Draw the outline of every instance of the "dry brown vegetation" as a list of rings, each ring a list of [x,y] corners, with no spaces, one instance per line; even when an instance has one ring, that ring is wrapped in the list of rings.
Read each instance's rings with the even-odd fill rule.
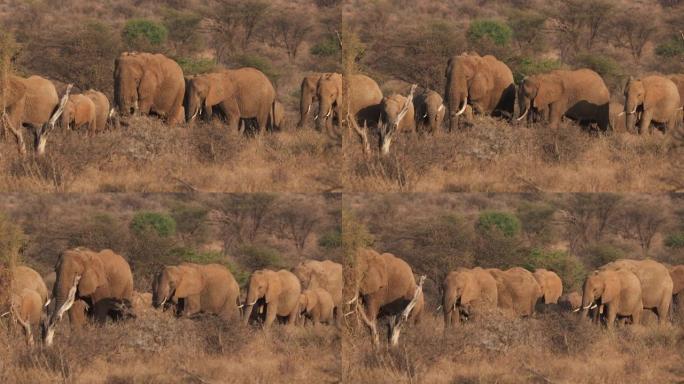
[[[617,258],[651,258],[673,264],[684,264],[684,252],[679,240],[682,228],[682,198],[677,195],[544,194],[362,194],[344,196],[343,227],[344,246],[370,245],[377,250],[390,252],[407,261],[416,275],[425,275],[426,312],[418,325],[404,329],[398,348],[388,350],[386,341],[380,350],[374,350],[365,326],[350,320],[343,332],[343,373],[345,382],[402,383],[520,383],[567,383],[680,382],[684,377],[684,307],[681,301],[675,311],[673,325],[657,326],[651,313],[646,313],[645,325],[609,331],[556,308],[542,308],[531,318],[513,320],[496,311],[480,315],[444,334],[441,313],[437,311],[441,294],[438,287],[447,272],[460,266],[548,268],[557,272],[563,280],[565,293],[580,288],[587,272]]]
[[[303,259],[339,259],[339,221],[340,199],[338,195],[258,194],[62,194],[2,195],[0,202],[0,271],[3,276],[12,254],[20,253],[19,262],[31,266],[45,276],[52,269],[61,251],[77,246],[85,246],[94,249],[110,248],[124,256],[131,264],[136,291],[150,291],[152,278],[162,266],[187,261],[199,263],[221,263],[229,268],[241,286],[246,285],[251,271],[262,268],[290,268]],[[230,324],[208,315],[195,319],[177,319],[151,308],[138,310],[138,318],[128,321],[89,326],[82,332],[71,332],[66,319],[60,324],[54,348],[26,347],[18,325],[13,326],[7,317],[0,318],[0,381],[10,383],[38,383],[59,382],[82,383],[197,383],[330,382],[338,382],[340,339],[338,328],[327,326],[301,328],[275,324],[268,332],[240,324]],[[3,288],[0,292],[0,314],[6,311]]]

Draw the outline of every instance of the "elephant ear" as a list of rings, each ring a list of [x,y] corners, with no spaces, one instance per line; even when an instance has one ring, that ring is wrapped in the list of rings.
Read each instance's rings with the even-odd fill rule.
[[[216,81],[211,82],[207,85],[208,91],[205,100],[205,106],[212,106],[218,104],[222,101],[226,99],[229,95],[233,93],[234,85],[232,79],[226,79],[220,82]]]
[[[204,277],[199,268],[189,265],[181,265],[177,267],[178,275],[178,279],[174,297],[177,298],[183,298],[194,295],[200,294],[204,286]]]
[[[601,296],[602,302],[606,303],[614,301],[615,299],[619,297],[621,287],[619,277],[613,272],[606,275],[608,275],[604,280],[604,288],[603,292]]]
[[[479,298],[480,294],[480,288],[475,279],[469,279],[467,282],[461,295],[461,303],[462,305],[471,303]]]
[[[474,75],[470,83],[469,89],[469,93],[473,99],[479,99],[481,96],[486,95],[493,86],[493,80],[491,76],[487,72],[483,71],[477,71]]]
[[[315,291],[310,291],[306,293],[307,299],[306,309],[307,313],[311,313],[314,309],[315,307],[318,303],[318,297]]]
[[[94,255],[90,255],[83,258],[84,270],[80,280],[78,288],[81,295],[91,295],[99,287],[105,285],[107,281],[105,268],[102,260]]]
[[[536,97],[535,96],[533,106],[536,108],[542,109],[559,99],[564,91],[564,86],[559,76],[549,76],[546,78],[539,81],[539,86]]]
[[[138,95],[140,99],[146,98],[142,96],[150,96],[154,94],[159,86],[160,82],[158,74],[154,71],[148,70],[144,70],[138,88]]]
[[[266,290],[265,296],[265,300],[267,304],[277,301],[282,289],[282,284],[280,279],[278,275],[274,273],[268,275],[268,286]]]
[[[383,288],[387,283],[388,278],[385,265],[379,258],[369,260],[368,268],[362,278],[360,286],[360,290],[362,294],[367,294],[376,292]]]

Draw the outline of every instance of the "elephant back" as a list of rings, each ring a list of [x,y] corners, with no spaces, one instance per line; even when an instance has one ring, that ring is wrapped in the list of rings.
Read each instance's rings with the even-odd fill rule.
[[[43,303],[46,302],[48,296],[48,292],[46,284],[40,274],[32,268],[25,266],[16,266],[12,272],[12,292],[18,294],[25,290],[29,290],[37,293],[41,299]]]

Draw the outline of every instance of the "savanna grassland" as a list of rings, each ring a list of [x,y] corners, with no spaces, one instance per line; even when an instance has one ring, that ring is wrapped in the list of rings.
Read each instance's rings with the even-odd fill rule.
[[[444,96],[446,62],[450,57],[467,51],[494,55],[509,66],[517,83],[526,76],[561,68],[589,68],[600,74],[611,92],[611,101],[624,103],[623,89],[627,79],[653,73],[674,74],[684,72],[683,3],[679,1],[551,1],[535,0],[487,1],[473,0],[440,2],[387,0],[375,2],[351,1],[344,6],[344,20],[351,35],[346,61],[351,70],[371,76],[382,88],[385,82],[399,80],[433,90]],[[388,157],[381,157],[375,144],[372,155],[365,156],[356,137],[344,144],[345,184],[352,191],[470,192],[481,191],[525,192],[646,192],[682,190],[682,128],[664,135],[658,131],[652,136],[638,136],[620,129],[602,135],[584,131],[570,122],[563,123],[558,130],[551,130],[543,124],[531,126],[476,116],[473,121],[461,124],[459,131],[415,136],[408,134],[399,135]]]
[[[294,192],[324,192],[340,190],[339,170],[340,140],[314,131],[311,124],[305,129],[296,129],[301,79],[310,72],[337,71],[340,66],[340,43],[336,36],[341,14],[335,2],[238,0],[150,1],[103,2],[67,1],[57,4],[47,1],[0,1],[3,41],[3,56],[13,72],[22,76],[39,75],[54,81],[63,92],[65,83],[74,84],[74,93],[92,88],[103,92],[113,101],[113,74],[115,58],[123,51],[159,52],[177,61],[187,76],[208,72],[218,68],[254,67],[262,71],[275,86],[278,100],[285,106],[285,121],[281,129],[258,138],[240,136],[218,121],[170,127],[154,118],[133,118],[124,125],[90,137],[84,133],[66,132],[58,128],[49,136],[46,157],[18,157],[13,136],[6,132],[0,141],[0,189],[9,191],[64,192],[182,192],[187,190],[233,192],[271,191]],[[24,136],[31,147],[32,136],[26,131]]]
[[[456,326],[451,332],[444,333],[442,314],[438,309],[441,282],[449,271],[462,267],[508,268],[514,266],[553,269],[562,278],[565,293],[580,289],[587,273],[610,261],[621,258],[652,258],[672,265],[684,263],[684,255],[681,243],[683,205],[680,195],[548,194],[460,194],[361,194],[344,196],[343,231],[346,244],[367,245],[382,252],[390,252],[408,262],[415,275],[427,275],[424,289],[427,306],[420,323],[403,331],[399,347],[388,350],[384,340],[380,351],[373,350],[367,329],[352,319],[343,331],[343,372],[346,382],[409,383],[517,383],[521,382],[564,383],[680,382],[684,377],[684,307],[680,301],[673,314],[674,324],[658,326],[652,313],[645,313],[644,326],[620,327],[612,331],[579,319],[577,315],[557,308],[538,306],[536,315],[527,319],[512,319],[495,310]]]
[[[62,195],[4,195],[1,201],[1,240],[3,263],[26,264],[44,275],[52,270],[60,252],[78,245],[98,249],[110,248],[125,257],[131,266],[136,291],[149,293],[154,275],[164,266],[186,261],[204,264],[217,263],[228,266],[243,290],[251,272],[261,268],[290,268],[305,259],[340,259],[339,213],[341,201],[339,195],[255,194],[236,195],[132,194],[67,194]],[[0,321],[0,377],[3,382],[22,383],[70,382],[79,383],[153,383],[174,382],[197,383],[294,382],[310,380],[317,382],[337,382],[340,376],[340,332],[333,326],[286,327],[276,324],[268,331],[237,323],[228,323],[208,314],[196,319],[181,319],[151,307],[141,307],[135,319],[101,325],[90,324],[81,332],[71,332],[67,319],[60,323],[54,347],[26,347],[20,328],[3,317]]]

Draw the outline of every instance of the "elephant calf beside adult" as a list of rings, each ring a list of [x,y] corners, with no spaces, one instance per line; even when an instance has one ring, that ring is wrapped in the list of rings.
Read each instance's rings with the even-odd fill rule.
[[[495,278],[497,286],[497,294],[498,298],[497,305],[500,309],[521,317],[532,316],[535,310],[535,305],[538,299],[544,295],[533,274],[525,269],[518,267],[514,267],[504,271],[494,268],[486,270]]]
[[[43,308],[48,299],[48,290],[40,274],[31,268],[24,266],[19,266],[12,269],[11,274],[12,283],[10,293],[10,312],[13,318],[21,325],[24,331],[28,345],[34,345],[33,332],[33,328],[37,327],[43,319]]]
[[[424,90],[423,92],[419,92],[413,99],[417,129],[420,131],[426,131],[430,133],[435,133],[442,128],[444,118],[446,113],[446,109],[444,105],[443,98],[436,92],[432,90]]]
[[[303,289],[324,289],[330,294],[333,302],[333,313],[337,324],[341,326],[342,314],[342,308],[343,272],[343,268],[341,264],[328,260],[321,261],[313,260],[308,260],[300,263],[293,269],[293,272],[300,281]]]
[[[583,317],[586,317],[592,307],[597,307],[603,309],[607,327],[612,328],[618,316],[631,318],[633,324],[639,324],[643,308],[642,301],[642,289],[640,281],[633,272],[625,269],[607,269],[595,271],[588,276],[583,285],[582,306],[582,311]]]
[[[130,302],[133,289],[133,279],[129,264],[123,257],[110,250],[104,250],[96,252],[86,248],[76,248],[65,251],[61,254],[55,267],[56,279],[53,291],[54,306],[49,316],[44,335],[44,340],[48,346],[52,344],[57,324],[61,319],[64,313],[71,310],[74,303],[80,300],[92,307],[102,300],[109,299]]]
[[[191,317],[201,312],[217,315],[223,319],[237,321],[239,317],[239,286],[234,277],[226,267],[218,264],[211,264],[203,265],[192,263],[183,263],[177,266],[167,266],[155,278],[153,285],[152,303],[154,307],[165,309],[169,306],[175,306],[177,316]]]
[[[579,69],[577,70],[556,70],[549,73],[535,75],[524,78],[519,88],[518,99],[521,114],[517,120],[527,117],[530,122],[535,112],[541,112],[548,120],[549,126],[554,129],[558,128],[562,117],[567,117],[583,125],[597,124],[600,130],[605,131],[610,128],[609,107],[610,93],[601,76],[589,69]]]
[[[240,124],[240,119],[256,119],[259,132],[265,132],[270,116],[273,116],[275,104],[276,92],[268,77],[256,68],[249,68],[232,69],[223,69],[216,72],[195,76],[188,79],[185,100],[186,121],[191,122],[200,114],[204,114],[207,119],[211,119],[215,107],[226,119],[229,129],[237,131],[245,126]]]

